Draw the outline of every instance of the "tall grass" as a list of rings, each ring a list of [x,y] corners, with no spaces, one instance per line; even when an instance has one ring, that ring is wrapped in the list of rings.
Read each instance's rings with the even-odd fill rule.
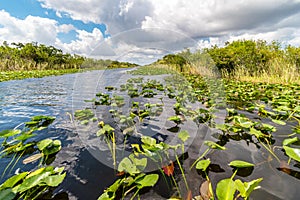
[[[222,76],[223,78],[239,80],[240,81],[258,82],[275,83],[286,84],[295,83],[300,84],[300,73],[296,66],[297,65],[287,61],[283,58],[274,58],[268,62],[267,67],[264,69],[256,71],[251,71],[245,67],[243,66],[239,66],[236,68],[230,73],[229,74],[227,70],[222,70]]]

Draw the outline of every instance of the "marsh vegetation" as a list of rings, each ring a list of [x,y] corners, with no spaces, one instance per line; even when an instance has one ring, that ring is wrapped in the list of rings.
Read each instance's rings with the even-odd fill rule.
[[[288,46],[283,48],[276,42],[269,44],[263,41],[236,41],[227,44],[223,47],[215,47],[194,52],[186,50],[178,54],[168,55],[148,66],[139,67],[135,70],[130,70],[117,85],[113,81],[100,88],[93,97],[82,102],[84,106],[69,115],[77,130],[84,130],[83,135],[101,145],[93,146],[112,170],[112,179],[99,194],[98,199],[169,199],[239,199],[260,198],[270,193],[270,198],[289,199],[300,193],[296,189],[289,193],[279,193],[277,181],[269,181],[270,177],[277,177],[285,183],[291,182],[298,183],[300,178],[300,143],[299,139],[300,123],[299,48]],[[0,199],[25,199],[54,198],[53,191],[65,180],[67,170],[60,166],[53,166],[52,163],[64,148],[63,141],[49,137],[37,137],[40,132],[50,126],[55,118],[47,116],[37,116],[19,126],[0,131],[1,143],[1,157],[9,161],[3,172],[3,177],[11,176],[0,182]],[[15,165],[22,167],[30,165],[30,169],[11,175]],[[96,62],[115,67],[121,64],[90,60],[90,67]],[[134,64],[122,63],[127,67],[134,67]]]

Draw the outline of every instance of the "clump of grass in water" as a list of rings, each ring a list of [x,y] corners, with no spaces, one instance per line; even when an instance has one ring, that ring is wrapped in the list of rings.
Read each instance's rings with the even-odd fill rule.
[[[177,72],[173,70],[166,65],[150,65],[146,66],[140,67],[135,70],[127,72],[133,75],[158,75],[169,74],[173,74]]]

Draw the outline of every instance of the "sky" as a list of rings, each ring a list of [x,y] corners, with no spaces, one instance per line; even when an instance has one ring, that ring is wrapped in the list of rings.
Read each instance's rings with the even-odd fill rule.
[[[240,39],[266,40],[268,42],[275,40],[280,42],[284,45],[300,46],[300,0],[187,0],[76,0],[0,0],[0,44],[4,41],[10,42],[36,42],[57,47],[68,53],[77,54],[88,57],[110,59],[133,62],[141,64],[147,64],[169,53],[176,53],[188,47],[192,50],[210,47],[214,45],[222,46],[227,41],[232,41]]]

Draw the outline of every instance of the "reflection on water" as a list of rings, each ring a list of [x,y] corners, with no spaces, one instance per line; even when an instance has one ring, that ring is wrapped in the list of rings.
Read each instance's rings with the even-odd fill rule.
[[[113,183],[116,178],[114,170],[98,161],[93,154],[97,154],[97,150],[93,153],[91,149],[87,150],[88,143],[92,143],[94,138],[79,136],[68,114],[77,109],[82,109],[91,105],[82,101],[86,99],[92,99],[98,91],[106,86],[117,86],[126,82],[128,76],[125,69],[118,69],[116,70],[96,71],[52,77],[48,77],[36,79],[31,79],[3,82],[0,83],[0,131],[6,129],[11,129],[37,115],[51,115],[57,118],[52,126],[46,136],[46,131],[42,132],[40,137],[47,137],[56,138],[62,140],[63,147],[62,151],[57,154],[54,164],[60,166],[64,166],[68,173],[64,183],[55,191],[60,192],[55,199],[96,199],[106,187]],[[208,155],[212,163],[208,172],[214,188],[219,180],[230,177],[234,171],[228,164],[230,161],[239,159],[250,162],[255,163],[255,167],[236,174],[236,178],[247,181],[262,177],[265,179],[260,183],[261,189],[253,192],[252,199],[298,199],[294,197],[300,196],[299,175],[298,176],[299,166],[292,169],[287,169],[279,162],[271,157],[265,149],[250,141],[246,142],[244,138],[223,138],[221,142],[226,143],[227,151],[214,151]],[[201,146],[204,140],[215,140],[215,136],[222,137],[206,127],[203,127],[194,133],[196,135],[191,146],[189,147],[188,158],[184,164],[186,168],[200,155],[205,151],[205,147]],[[190,171],[186,170],[186,176],[193,191],[198,191],[201,184],[206,179],[195,170]],[[148,193],[141,196],[142,199],[160,199],[169,195],[165,193],[168,189],[161,189],[166,186],[161,185]],[[1,159],[0,164],[1,173],[9,161],[6,159]],[[152,126],[146,127],[150,130],[165,131],[155,127],[160,125],[154,123]],[[169,130],[175,133],[179,131],[178,127],[169,126]],[[283,160],[287,159],[279,149],[276,153]],[[278,134],[289,134],[284,131],[279,129]],[[31,165],[25,166],[25,170],[30,169]],[[294,174],[294,178],[286,173]],[[102,112],[101,109],[96,112]]]

